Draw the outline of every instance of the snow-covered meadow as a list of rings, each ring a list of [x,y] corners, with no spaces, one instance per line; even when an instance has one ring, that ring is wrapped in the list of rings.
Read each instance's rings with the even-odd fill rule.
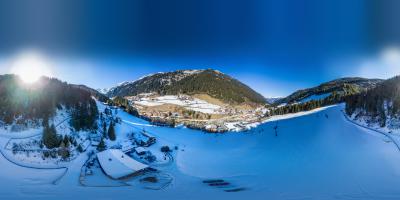
[[[181,106],[185,108],[186,109],[204,113],[211,114],[217,114],[222,112],[220,106],[209,103],[206,101],[191,97],[187,96],[181,96],[168,95],[164,96],[161,96],[152,98],[150,97],[145,97],[138,99],[132,102],[135,104],[147,106],[158,106],[166,104],[171,104]]]
[[[383,135],[357,126],[347,120],[342,114],[343,104],[300,114],[295,117],[290,115],[268,121],[249,131],[229,134],[206,134],[202,132],[181,127],[173,128],[152,126],[147,122],[119,110],[117,115],[122,119],[122,123],[116,126],[117,138],[116,143],[124,141],[127,133],[144,129],[157,138],[157,143],[179,147],[174,153],[173,164],[154,166],[173,177],[173,184],[162,190],[149,190],[139,186],[109,187],[84,187],[79,184],[79,177],[82,165],[87,161],[87,154],[82,154],[70,163],[67,170],[34,169],[18,166],[0,156],[0,175],[0,199],[172,199],[246,199],[250,198],[255,199],[400,199],[400,153],[394,144]],[[1,133],[0,140],[2,152],[4,147],[4,141],[9,141],[10,135]],[[209,182],[210,179],[221,181],[219,186]],[[150,148],[159,148],[158,145]],[[54,183],[60,176],[60,180]]]

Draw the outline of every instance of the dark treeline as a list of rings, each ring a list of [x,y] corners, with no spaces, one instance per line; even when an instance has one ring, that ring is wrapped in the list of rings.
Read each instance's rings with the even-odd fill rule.
[[[139,116],[138,110],[131,106],[128,100],[122,97],[118,96],[116,96],[111,100],[107,101],[108,105],[112,106],[116,106],[120,107],[130,114],[134,115],[135,116]]]
[[[352,95],[346,98],[346,113],[351,116],[356,110],[361,111],[360,115],[364,115],[376,120],[382,127],[386,125],[386,120],[388,116],[394,116],[399,114],[400,108],[400,76],[396,76],[383,82],[374,88],[356,95]]]
[[[90,101],[78,102],[77,102],[72,110],[71,115],[71,124],[77,131],[82,130],[93,130],[97,129],[97,123],[96,123],[98,115],[98,111],[96,103],[93,99],[88,100]]]
[[[287,97],[277,101],[276,104],[277,105],[284,103],[288,103],[292,104],[308,97],[312,95],[317,95],[336,92],[344,96],[355,94],[359,93],[365,90],[375,87],[375,85],[381,82],[383,80],[376,79],[352,78],[343,78],[339,79],[324,83],[316,87],[300,90],[297,91]]]
[[[269,114],[267,116],[280,115],[305,111],[309,111],[320,107],[331,105],[344,102],[345,99],[347,95],[342,93],[333,92],[332,95],[331,95],[324,99],[317,100],[313,100],[303,103],[289,104],[285,106],[277,107],[271,109]]]
[[[98,115],[96,103],[91,97],[90,92],[81,89],[53,78],[42,78],[37,82],[33,84],[24,84],[16,75],[2,75],[0,78],[0,120],[7,124],[15,122],[18,124],[26,124],[29,119],[34,122],[38,122],[38,120],[43,119],[43,125],[48,126],[47,121],[52,117],[53,117],[57,109],[61,109],[64,107],[71,112],[71,123],[75,129],[79,130],[84,129],[94,129],[97,127],[95,122]]]
[[[125,109],[129,107],[130,107],[129,101],[126,99],[120,96],[118,96],[114,97],[111,101],[108,101],[108,104],[112,106],[117,106]]]

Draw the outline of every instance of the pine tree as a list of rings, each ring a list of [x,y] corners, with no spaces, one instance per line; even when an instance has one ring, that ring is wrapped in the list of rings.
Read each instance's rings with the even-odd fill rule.
[[[103,124],[103,135],[105,138],[107,131],[107,125],[105,121]]]
[[[43,131],[42,139],[45,146],[50,149],[54,148],[59,147],[61,139],[60,138],[57,134],[56,131],[54,124],[53,124],[49,127],[45,127]]]
[[[77,148],[78,152],[82,153],[83,152],[83,148],[80,143]]]
[[[62,157],[63,160],[67,160],[70,156],[70,152],[68,148],[60,148],[58,151],[58,155]]]
[[[106,146],[103,138],[102,138],[98,146],[97,145],[97,150],[100,152],[105,150]]]
[[[62,140],[59,146],[61,148],[66,148],[66,146],[63,140]]]
[[[69,147],[70,145],[70,140],[68,136],[69,135],[65,135],[63,141],[63,142],[65,146],[65,147]]]
[[[113,122],[111,122],[108,130],[108,136],[110,140],[115,141],[116,139],[115,129],[114,126]]]

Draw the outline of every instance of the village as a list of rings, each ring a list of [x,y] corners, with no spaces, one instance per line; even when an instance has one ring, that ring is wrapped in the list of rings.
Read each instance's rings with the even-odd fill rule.
[[[187,95],[168,95],[162,96],[152,93],[144,93],[136,96],[130,96],[125,98],[129,101],[130,106],[134,107],[138,112],[139,116],[155,124],[160,125],[177,126],[182,125],[190,128],[202,130],[208,132],[217,133],[221,133],[229,131],[246,131],[259,124],[265,119],[265,115],[269,110],[263,106],[259,106],[255,107],[246,105],[232,106],[217,100],[207,95],[200,95],[194,97]]]

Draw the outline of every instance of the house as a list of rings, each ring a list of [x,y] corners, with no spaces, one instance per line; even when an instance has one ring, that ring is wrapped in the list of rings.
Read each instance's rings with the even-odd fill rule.
[[[136,154],[141,155],[147,154],[145,153],[147,152],[145,148],[141,147],[136,147],[135,150]]]
[[[172,114],[171,112],[171,117],[179,118],[180,116],[181,115],[177,112],[173,112]]]
[[[131,142],[133,141],[128,141],[130,140],[126,141],[125,141],[121,143],[121,149],[123,152],[127,152],[131,151],[134,147],[133,143]]]
[[[86,151],[89,146],[90,146],[91,142],[90,140],[86,140],[80,143],[81,146],[83,151]]]
[[[147,132],[143,130],[141,133],[145,138],[146,138],[144,142],[146,143],[145,146],[147,146],[147,147],[152,145],[156,143],[156,137],[155,137],[151,135]]]
[[[90,140],[94,141],[98,141],[98,143],[101,139],[102,138],[101,135],[97,134],[89,134],[89,136]]]
[[[98,146],[100,142],[98,141],[92,141],[91,144],[92,146],[97,147]]]
[[[148,147],[156,143],[156,138],[153,136],[149,134],[145,131],[144,130],[140,133],[135,135],[135,140],[138,145]]]
[[[145,171],[144,170],[148,168],[148,165],[146,165],[133,159],[132,158],[125,154],[120,150],[116,149],[109,149],[104,151],[96,154],[99,162],[102,169],[107,175],[113,179],[121,179],[132,175],[136,175],[141,173]]]

